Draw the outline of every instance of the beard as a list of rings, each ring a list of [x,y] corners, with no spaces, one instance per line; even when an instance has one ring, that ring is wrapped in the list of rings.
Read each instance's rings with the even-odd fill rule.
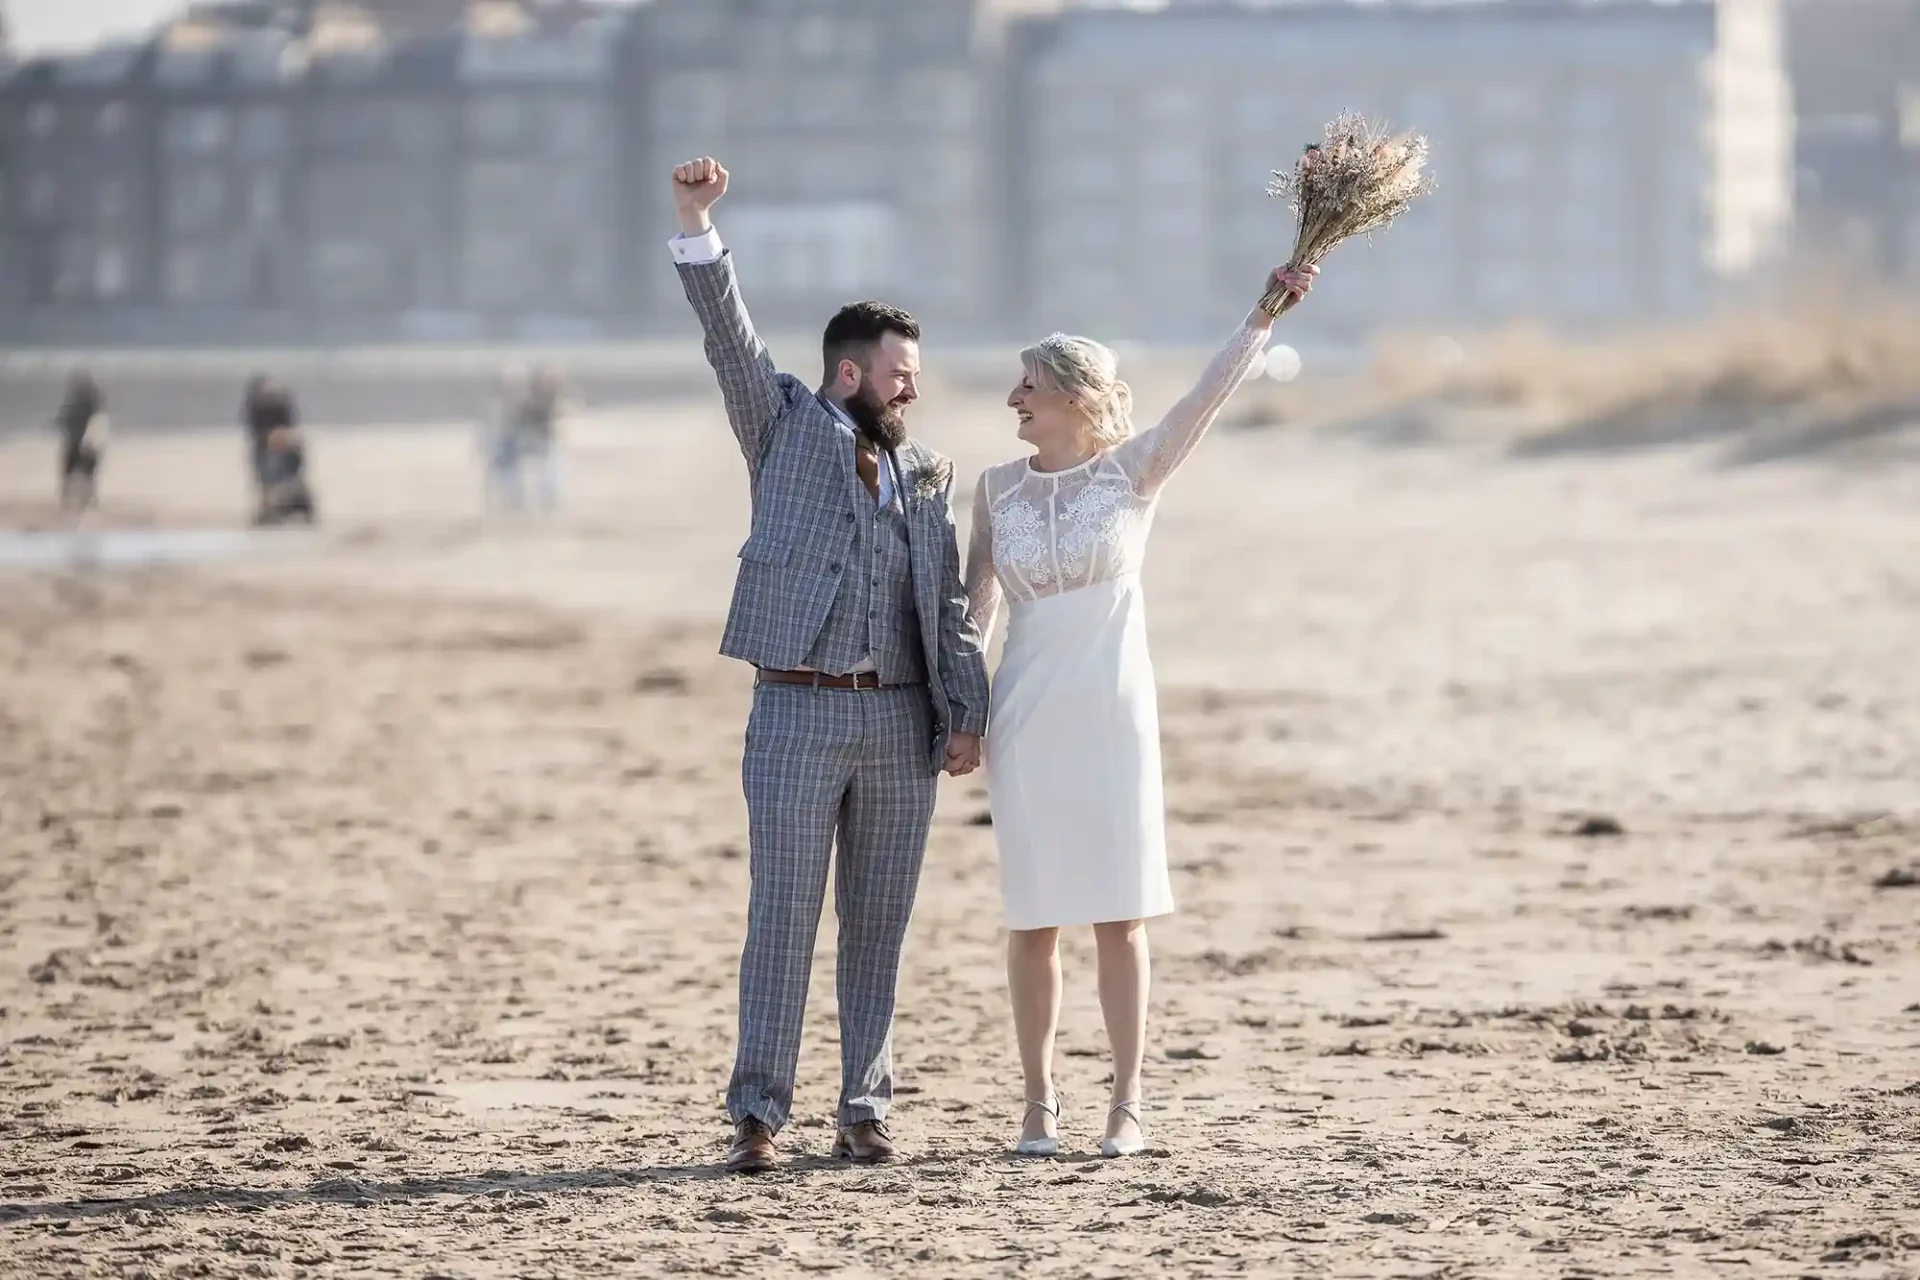
[[[881,402],[868,387],[864,385],[845,401],[843,408],[862,436],[877,447],[889,451],[895,450],[907,440],[907,430],[904,418],[904,404],[896,402]]]

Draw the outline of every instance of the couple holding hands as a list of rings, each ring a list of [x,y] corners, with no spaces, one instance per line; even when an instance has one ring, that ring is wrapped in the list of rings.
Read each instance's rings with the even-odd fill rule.
[[[749,472],[753,514],[720,651],[757,668],[742,767],[750,830],[750,903],[740,977],[738,1049],[726,1103],[734,1128],[727,1168],[745,1174],[771,1169],[792,1104],[813,949],[830,867],[834,874],[842,1077],[834,1155],[865,1163],[891,1160],[892,1025],[899,968],[941,772],[960,777],[986,765],[1008,939],[1007,974],[1026,1091],[1016,1152],[1043,1157],[1060,1149],[1052,1060],[1060,1000],[1059,929],[1091,924],[1097,938],[1099,995],[1113,1056],[1113,1083],[1101,1154],[1122,1157],[1146,1147],[1140,1091],[1150,970],[1145,921],[1175,909],[1167,869],[1157,706],[1139,575],[1160,490],[1197,445],[1264,348],[1274,316],[1257,306],[1162,421],[1137,432],[1112,351],[1086,338],[1055,334],[1022,351],[1020,377],[1007,399],[1029,453],[989,469],[978,479],[964,568],[951,509],[953,464],[906,435],[920,371],[919,326],[906,312],[871,300],[846,305],[826,325],[819,385],[779,372],[753,326],[710,210],[728,189],[727,170],[705,157],[676,166],[671,181],[681,232],[669,244]],[[990,689],[984,648],[1005,601],[1008,637]],[[1307,294],[1317,269],[1274,271],[1275,296]]]

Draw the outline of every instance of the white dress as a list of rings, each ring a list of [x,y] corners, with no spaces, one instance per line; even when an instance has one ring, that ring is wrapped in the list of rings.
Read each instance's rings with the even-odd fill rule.
[[[977,486],[966,578],[972,618],[988,638],[1003,594],[1011,603],[1007,641],[993,684],[985,762],[1007,928],[1017,930],[1151,918],[1175,909],[1166,860],[1163,790],[1155,681],[1147,645],[1140,573],[1160,488],[1193,450],[1265,345],[1269,331],[1244,326],[1212,360],[1198,383],[1158,425],[1069,471],[1039,473],[1026,457],[988,469]]]

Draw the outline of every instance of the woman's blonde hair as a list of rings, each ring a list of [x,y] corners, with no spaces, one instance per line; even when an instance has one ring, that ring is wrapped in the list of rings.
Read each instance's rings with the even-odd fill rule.
[[[1035,385],[1064,392],[1087,414],[1091,437],[1102,451],[1128,440],[1133,435],[1132,394],[1129,385],[1117,377],[1117,359],[1112,349],[1085,337],[1055,333],[1020,352],[1024,370]]]

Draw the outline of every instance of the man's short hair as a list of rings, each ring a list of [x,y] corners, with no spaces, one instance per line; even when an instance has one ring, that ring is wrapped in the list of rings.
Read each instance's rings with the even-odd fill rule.
[[[824,374],[827,381],[835,379],[840,361],[852,359],[864,369],[873,350],[887,333],[895,333],[905,339],[918,342],[921,335],[918,322],[906,311],[879,301],[865,300],[844,305],[829,321],[823,335]]]

